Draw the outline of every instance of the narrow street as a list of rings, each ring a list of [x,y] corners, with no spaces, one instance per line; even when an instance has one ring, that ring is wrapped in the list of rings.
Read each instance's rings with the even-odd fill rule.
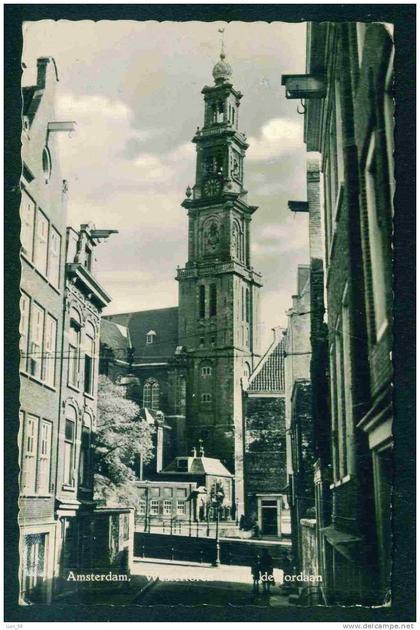
[[[179,563],[144,561],[136,561],[134,567],[134,574],[139,575],[146,575],[151,577],[150,585],[130,603],[148,606],[172,606],[176,605],[189,606],[209,605],[214,606],[239,606],[282,607],[288,606],[288,597],[282,594],[280,585],[282,577],[281,571],[276,572],[276,583],[270,595],[263,594],[260,586],[260,593],[254,593],[249,567],[230,566],[222,565],[218,567],[213,567],[209,565],[197,565],[193,563]]]

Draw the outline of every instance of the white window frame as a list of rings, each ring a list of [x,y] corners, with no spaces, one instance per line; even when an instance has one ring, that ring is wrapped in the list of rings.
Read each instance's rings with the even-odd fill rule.
[[[158,499],[151,499],[150,502],[150,516],[158,516],[160,513],[160,500]]]
[[[186,502],[185,500],[177,499],[176,502],[176,514],[179,516],[186,515]]]
[[[211,376],[212,374],[212,367],[210,366],[202,366],[201,371],[201,376],[206,377]]]
[[[32,414],[25,413],[24,424],[22,458],[21,489],[22,494],[36,494],[37,463],[38,445],[39,417]]]
[[[29,329],[31,302],[30,297],[25,293],[21,291],[20,306],[20,326],[19,324],[20,341],[19,345],[20,349],[20,369],[26,372],[28,360]]]
[[[47,217],[40,208],[37,208],[35,226],[34,251],[33,261],[37,269],[45,276],[47,275],[49,240],[49,221]]]
[[[166,516],[171,516],[172,514],[172,500],[170,499],[164,499],[163,502],[163,515]]]
[[[71,487],[75,487],[75,450],[77,422],[77,412],[73,407],[69,407],[68,406],[64,424],[64,461],[63,472],[64,476],[63,483],[66,486]],[[66,436],[67,430],[67,423],[72,423],[72,440]],[[74,415],[73,417],[69,417],[70,413],[70,409]]]
[[[42,368],[43,346],[44,338],[45,310],[40,305],[33,301],[32,301],[30,313],[31,311],[29,330],[29,337],[28,370],[29,374],[38,379],[41,379],[42,375]]]
[[[39,463],[38,468],[37,489],[39,494],[50,494],[51,459],[52,433],[52,424],[49,420],[40,419],[39,440]]]
[[[60,280],[60,271],[61,249],[61,235],[51,224],[50,229],[48,252],[48,280],[52,283],[54,287],[58,288]]]
[[[46,312],[45,321],[44,346],[42,369],[42,380],[53,388],[55,385],[56,348],[57,330],[57,320]]]
[[[20,219],[21,217],[21,240],[22,252],[32,263],[34,250],[34,233],[36,209],[36,204],[23,188],[21,194]]]

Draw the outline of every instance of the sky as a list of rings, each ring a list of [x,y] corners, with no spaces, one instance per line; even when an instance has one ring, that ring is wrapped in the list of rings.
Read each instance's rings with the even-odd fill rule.
[[[308,263],[308,227],[306,215],[289,213],[287,200],[305,200],[305,146],[303,140],[303,116],[296,113],[297,101],[286,99],[280,75],[305,72],[305,24],[221,22],[91,21],[42,20],[24,23],[23,86],[36,83],[36,59],[41,56],[53,56],[58,66],[57,119],[77,121],[77,132],[70,137],[60,137],[60,158],[63,175],[69,182],[68,223],[74,227],[91,220],[98,228],[118,229],[118,233],[96,248],[95,275],[112,298],[107,314],[167,307],[177,305],[176,266],[184,267],[187,257],[187,215],[181,205],[188,185],[193,186],[195,174],[195,146],[190,142],[198,125],[202,126],[204,109],[201,88],[213,84],[211,71],[220,53],[220,28],[225,28],[225,50],[233,71],[233,86],[243,93],[239,115],[239,127],[248,137],[249,146],[245,163],[245,182],[249,204],[259,206],[251,224],[251,254],[253,267],[262,273],[264,284],[261,295],[261,325],[264,346],[271,340],[271,327],[286,325],[286,311],[296,290],[297,265]]]

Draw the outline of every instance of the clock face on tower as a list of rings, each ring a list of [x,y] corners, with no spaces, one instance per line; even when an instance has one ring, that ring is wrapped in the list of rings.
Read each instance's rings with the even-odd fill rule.
[[[219,179],[215,178],[211,178],[207,180],[206,180],[203,186],[203,191],[205,196],[207,197],[211,197],[215,196],[219,194],[221,189],[221,183]]]

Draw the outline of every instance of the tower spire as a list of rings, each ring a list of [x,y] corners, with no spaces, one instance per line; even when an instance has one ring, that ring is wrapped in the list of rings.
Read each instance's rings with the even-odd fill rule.
[[[224,45],[224,35],[225,29],[223,28],[221,28],[217,30],[221,35],[221,49],[220,58],[223,59],[225,58]]]

